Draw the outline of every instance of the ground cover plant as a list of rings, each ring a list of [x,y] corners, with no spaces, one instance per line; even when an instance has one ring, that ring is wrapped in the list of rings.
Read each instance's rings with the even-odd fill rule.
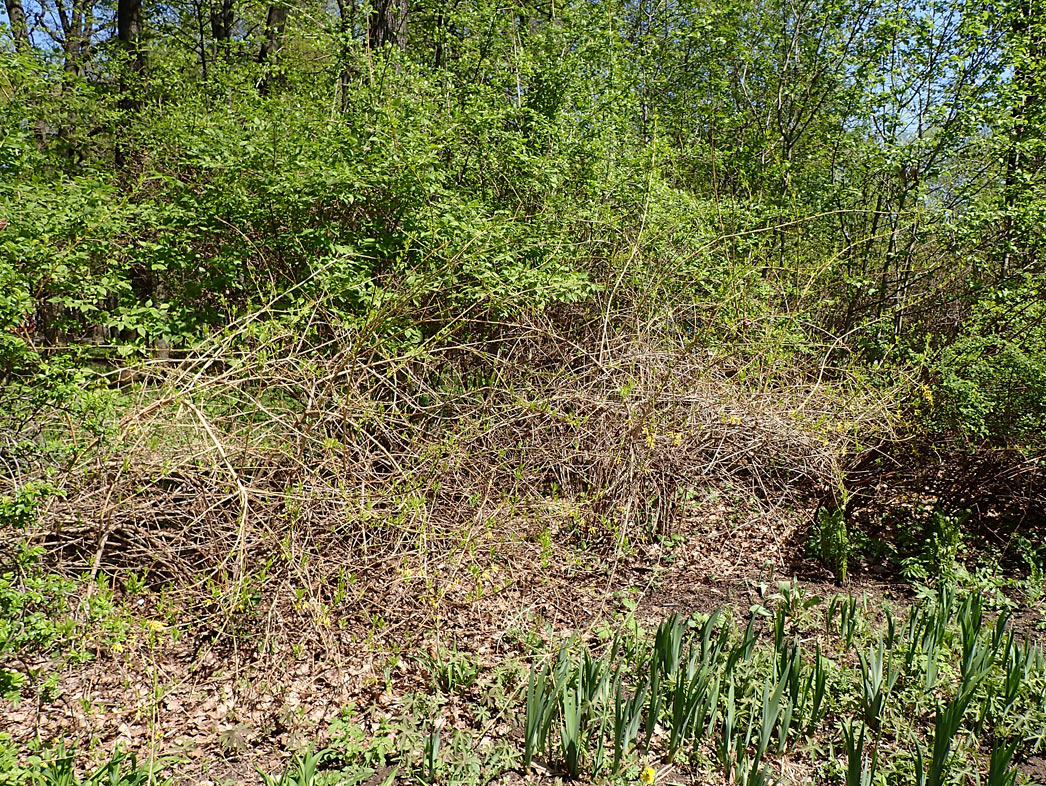
[[[468,656],[449,652],[426,664],[431,692],[404,695],[395,713],[373,725],[352,706],[345,707],[327,731],[323,749],[307,749],[291,757],[279,773],[258,773],[259,783],[299,784],[384,782],[481,783],[513,774],[602,782],[628,782],[652,778],[681,783],[708,781],[759,783],[799,777],[850,784],[889,783],[1017,782],[1017,763],[1041,753],[1046,743],[1046,663],[1041,646],[1013,630],[1009,612],[991,613],[981,592],[956,593],[952,587],[925,588],[907,604],[846,594],[823,600],[795,580],[778,582],[745,616],[719,609],[708,615],[672,615],[645,629],[629,611],[595,629],[587,643],[573,636],[548,652],[539,640],[528,671],[523,658],[473,672],[468,684],[445,679]],[[13,783],[145,783],[177,778],[177,762],[166,761],[146,766],[120,752],[80,781],[62,748],[56,758],[4,771]],[[497,685],[490,708],[495,716],[517,715],[521,721],[507,736],[488,740],[489,724],[453,725],[444,715],[449,696],[468,689],[476,680]]]
[[[955,771],[984,774],[991,783],[1017,777],[1010,765],[1018,749],[1026,756],[1038,752],[1044,743],[1043,654],[1039,646],[1014,636],[1005,612],[986,625],[982,595],[975,592],[959,601],[947,584],[909,608],[905,620],[895,620],[887,604],[875,624],[837,611],[868,605],[852,596],[833,599],[826,614],[810,612],[824,601],[805,595],[801,584],[783,581],[765,605],[755,606],[747,626],[732,626],[720,610],[698,623],[674,615],[662,622],[652,640],[622,647],[617,639],[605,659],[595,659],[585,650],[574,656],[565,647],[549,666],[535,667],[528,684],[525,767],[540,750],[572,777],[620,772],[624,758],[636,748],[651,762],[686,762],[696,768],[717,766],[725,781],[764,783],[778,779],[773,763],[787,753],[814,777],[844,779],[847,784],[871,783],[877,776],[888,782],[945,783]],[[754,620],[763,614],[767,618],[762,643]],[[812,652],[803,653],[804,640],[816,642]],[[854,626],[865,627],[859,640],[850,633]],[[814,632],[822,623],[827,637]]]

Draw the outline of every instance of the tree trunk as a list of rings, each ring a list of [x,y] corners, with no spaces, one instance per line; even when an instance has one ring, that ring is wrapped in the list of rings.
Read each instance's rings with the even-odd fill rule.
[[[65,0],[57,0],[55,7],[58,14],[62,32],[60,41],[65,58],[64,66],[66,71],[75,74],[82,74],[84,63],[88,56],[90,43],[89,38],[93,22],[92,9],[89,5],[90,0],[72,0],[67,5]]]
[[[388,42],[405,51],[407,44],[407,18],[409,11],[409,0],[372,0],[372,9],[369,21],[369,42],[372,49],[382,49]]]
[[[144,69],[144,54],[141,44],[142,23],[141,18],[141,0],[118,0],[117,9],[117,37],[123,50],[128,56],[127,66],[135,75]]]
[[[5,0],[6,9],[8,16],[16,51],[21,54],[29,51],[30,42],[24,9],[21,0]]]
[[[117,38],[126,58],[120,73],[120,95],[118,106],[125,114],[122,129],[131,121],[131,117],[141,106],[140,96],[142,87],[140,78],[145,66],[144,54],[141,44],[142,21],[141,12],[141,0],[117,0]],[[125,168],[129,154],[129,141],[120,129],[117,133],[114,153],[117,170]]]
[[[263,64],[275,59],[282,45],[282,38],[288,13],[288,7],[280,3],[269,5],[265,26],[265,35],[257,59],[259,63]]]
[[[211,32],[215,48],[215,59],[227,59],[229,54],[229,46],[231,41],[234,16],[232,0],[220,0],[220,5],[212,5],[210,13]]]
[[[446,35],[446,20],[444,14],[442,4],[437,11],[433,25],[433,42],[434,46],[433,61],[434,68],[438,70],[443,67],[444,61],[444,43]]]
[[[206,29],[206,15],[204,11],[203,0],[193,0],[193,9],[195,14],[197,41],[197,48],[200,60],[201,74],[202,78],[206,82],[208,74],[207,65],[208,55],[208,51]]]
[[[352,60],[358,9],[358,0],[337,0],[339,15],[339,36],[338,40],[339,74],[338,87],[340,95],[340,106],[342,112],[346,112],[349,106],[352,83],[357,75]]]
[[[282,40],[289,8],[282,3],[275,3],[269,6],[265,26],[265,34],[257,58],[258,63],[264,65],[275,62],[282,45]],[[266,69],[259,86],[259,91],[263,96],[268,94],[273,75]]]

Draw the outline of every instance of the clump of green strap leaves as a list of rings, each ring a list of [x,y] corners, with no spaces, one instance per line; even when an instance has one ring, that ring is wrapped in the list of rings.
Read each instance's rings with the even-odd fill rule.
[[[867,786],[877,778],[926,786],[940,786],[957,773],[975,774],[994,786],[1014,783],[1014,757],[1040,751],[1046,743],[1046,663],[1040,648],[1015,634],[1005,613],[991,620],[977,591],[959,599],[947,585],[919,600],[900,621],[886,608],[875,625],[866,600],[848,594],[834,597],[822,616],[813,611],[822,601],[807,595],[797,582],[783,582],[740,628],[721,610],[705,618],[668,617],[657,629],[652,642],[641,637],[618,637],[602,657],[568,642],[549,662],[533,666],[526,695],[524,766],[530,768],[537,759],[572,778],[612,775],[640,762],[661,761],[696,770],[716,769],[725,780],[747,786],[773,782],[774,758],[786,754],[806,757],[814,767],[853,786]]]

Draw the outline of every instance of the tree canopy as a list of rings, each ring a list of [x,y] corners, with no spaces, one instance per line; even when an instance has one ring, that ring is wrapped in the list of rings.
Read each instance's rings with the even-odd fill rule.
[[[393,343],[416,342],[468,314],[499,319],[567,303],[586,303],[609,315],[612,300],[701,336],[761,335],[831,346],[831,357],[922,368],[938,391],[941,417],[975,438],[1029,444],[1042,434],[1046,339],[1043,299],[1044,20],[1042,0],[733,0],[727,4],[693,0],[563,0],[531,4],[418,0],[253,3],[230,0],[5,0],[8,25],[2,46],[0,181],[3,366],[8,377],[35,373],[44,345],[184,346],[263,304],[293,311],[322,293],[346,325],[365,320],[375,304],[407,292],[414,309],[383,328]]]

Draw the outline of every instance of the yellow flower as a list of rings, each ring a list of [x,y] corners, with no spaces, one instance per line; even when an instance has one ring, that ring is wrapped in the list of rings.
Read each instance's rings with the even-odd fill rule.
[[[647,766],[640,774],[640,781],[647,786],[651,786],[654,784],[656,777],[656,772],[653,767]]]

